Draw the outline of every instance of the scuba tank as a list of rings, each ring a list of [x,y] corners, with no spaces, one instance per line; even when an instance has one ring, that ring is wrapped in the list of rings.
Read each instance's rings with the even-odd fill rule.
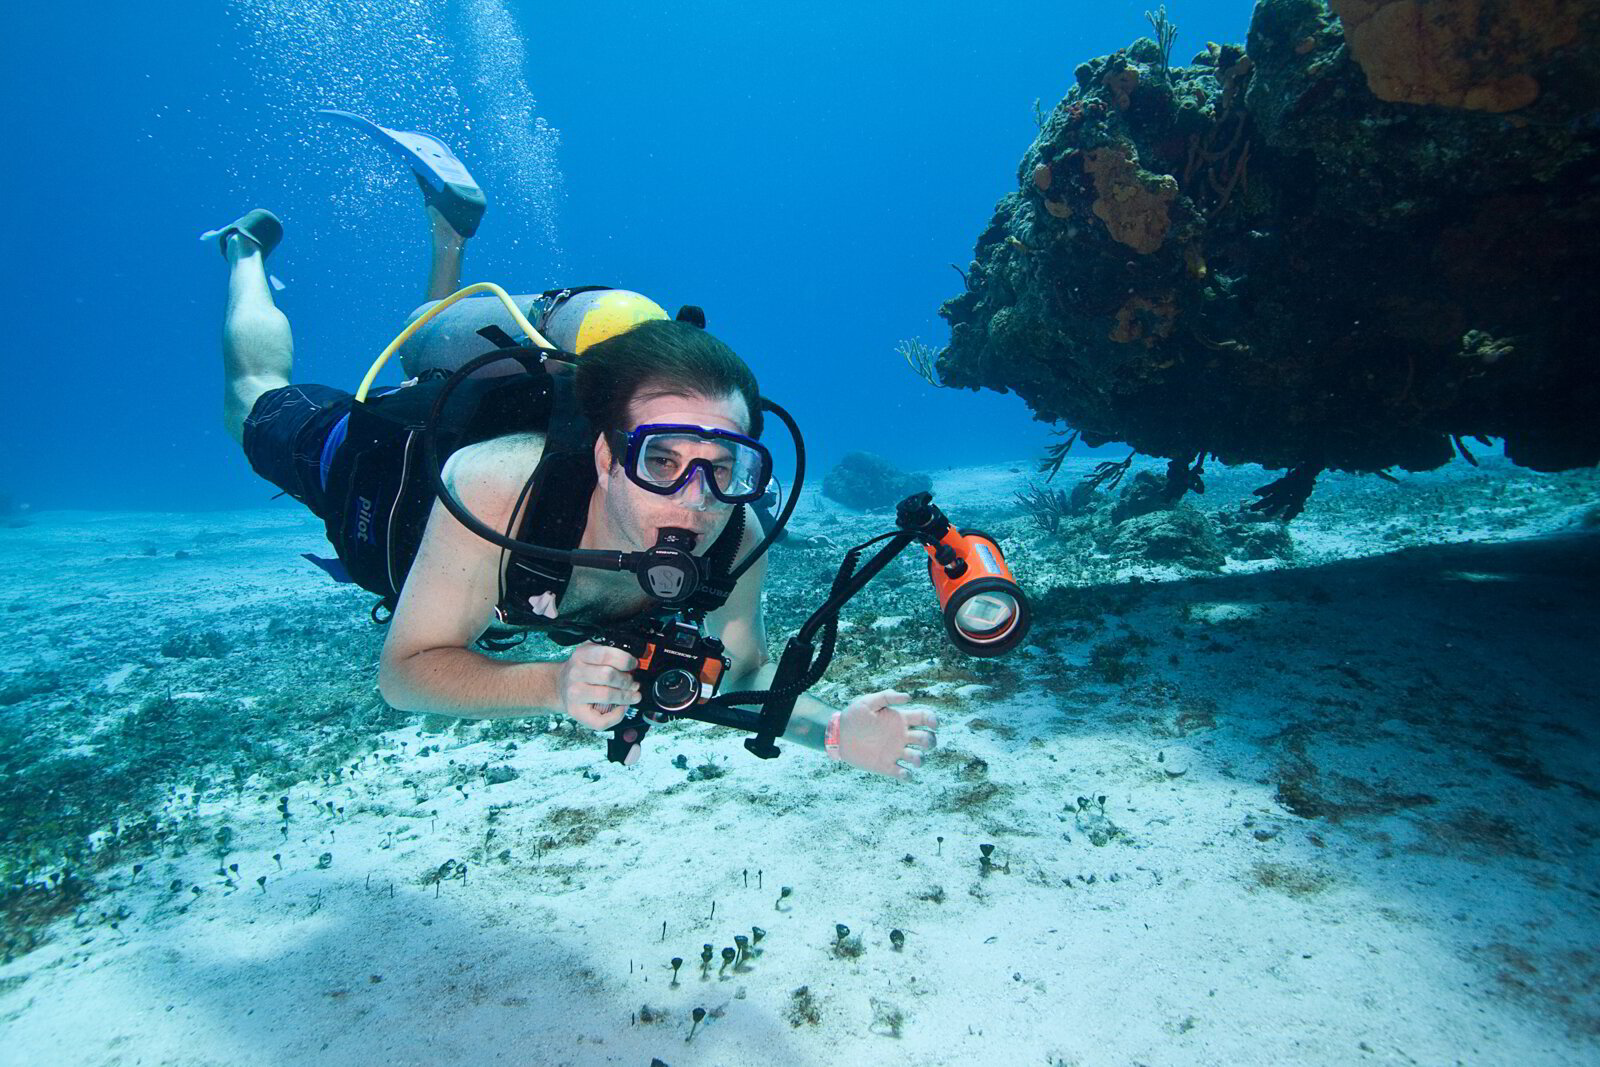
[[[635,292],[603,286],[584,286],[513,296],[509,298],[554,348],[577,355],[592,344],[618,334],[643,321],[670,317],[658,304]],[[497,296],[487,294],[460,299],[435,314],[402,345],[399,351],[406,376],[413,379],[433,370],[451,373],[489,348],[513,346],[512,337],[521,332],[511,312]],[[481,375],[516,372],[516,365],[503,362],[484,368]],[[408,326],[434,309],[438,300],[418,307],[407,320]]]
[[[495,331],[508,338],[520,333],[516,323],[502,301],[492,294],[460,299],[435,315],[401,346],[399,351],[405,376],[413,379],[435,370],[451,373],[470,360],[499,345]],[[518,294],[510,298],[527,318],[537,324],[542,315],[538,294]],[[416,308],[406,320],[408,326],[437,306],[440,301],[431,301]],[[513,363],[502,363],[485,368],[487,376],[521,370]]]

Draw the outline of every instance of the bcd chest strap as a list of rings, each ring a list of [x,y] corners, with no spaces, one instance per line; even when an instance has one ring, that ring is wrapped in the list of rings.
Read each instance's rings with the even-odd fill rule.
[[[411,384],[351,405],[344,440],[329,471],[323,517],[329,539],[350,579],[383,598],[382,604],[391,612],[419,546],[435,495],[422,467],[421,431],[443,382],[436,376],[427,376]],[[504,435],[524,432],[547,423],[551,392],[544,373],[474,380],[464,383],[454,399],[450,421],[439,432],[439,452],[446,455],[465,445]]]

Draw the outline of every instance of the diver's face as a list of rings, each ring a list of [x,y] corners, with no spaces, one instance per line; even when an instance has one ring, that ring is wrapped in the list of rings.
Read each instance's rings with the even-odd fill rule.
[[[619,466],[612,466],[610,451],[603,438],[596,443],[595,460],[605,511],[613,531],[627,542],[627,549],[640,550],[655,545],[660,529],[670,527],[690,530],[697,535],[696,555],[703,554],[731,517],[733,507],[716,499],[706,489],[703,472],[697,471],[680,491],[667,497],[646,490],[633,483]],[[692,394],[637,398],[630,406],[631,427],[648,424],[684,424],[747,433],[749,422],[748,406],[739,394],[713,398]],[[701,456],[716,462],[720,449],[708,442],[689,446],[683,462]]]

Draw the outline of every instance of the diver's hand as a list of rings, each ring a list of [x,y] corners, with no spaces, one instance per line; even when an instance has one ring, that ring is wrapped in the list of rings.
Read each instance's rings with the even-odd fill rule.
[[[562,666],[558,682],[564,710],[577,721],[593,729],[604,730],[616,725],[625,717],[628,707],[638,702],[641,695],[639,687],[630,672],[638,666],[637,658],[622,649],[585,641],[576,647]]]
[[[932,710],[924,708],[897,710],[889,705],[903,704],[911,699],[908,694],[892,691],[884,691],[857,697],[841,714],[839,737],[839,755],[842,761],[862,769],[902,779],[907,778],[907,769],[899,765],[902,761],[911,767],[921,767],[924,752],[936,747],[937,717]]]

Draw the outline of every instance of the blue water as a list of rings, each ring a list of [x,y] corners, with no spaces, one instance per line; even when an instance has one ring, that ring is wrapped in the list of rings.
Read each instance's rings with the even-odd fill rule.
[[[222,4],[15,6],[0,64],[10,162],[0,176],[6,220],[7,333],[0,489],[35,507],[202,509],[264,502],[274,490],[252,475],[221,426],[219,337],[225,265],[196,235],[261,205],[283,217],[288,237],[271,262],[296,339],[295,379],[350,387],[422,295],[428,245],[412,179],[352,132],[313,116],[315,107],[342,107],[446,137],[485,186],[493,206],[469,252],[464,280],[497,280],[515,292],[594,280],[645,291],[664,305],[702,304],[715,331],[753,364],[765,391],[798,415],[819,473],[847,450],[873,450],[910,469],[1031,458],[1050,438],[1016,397],[930,389],[893,350],[899,339],[949,340],[936,309],[961,286],[951,263],[965,265],[997,199],[1015,187],[1017,162],[1035,134],[1034,99],[1048,108],[1066,92],[1077,62],[1122,47],[1147,31],[1143,3],[1035,5],[998,20],[965,3],[615,4],[600,18],[580,6],[493,0],[248,1]],[[1210,40],[1243,40],[1251,4],[1236,0],[1183,4],[1174,59],[1186,59]]]

